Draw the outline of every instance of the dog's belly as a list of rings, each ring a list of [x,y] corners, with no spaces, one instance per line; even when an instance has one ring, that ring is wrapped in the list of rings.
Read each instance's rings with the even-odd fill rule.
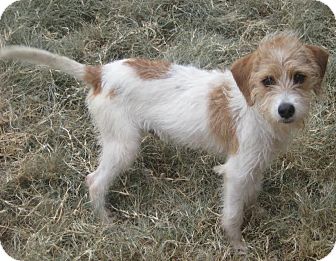
[[[151,130],[163,140],[170,141],[190,148],[207,150],[212,152],[223,153],[224,149],[217,141],[211,130],[210,126],[207,101],[204,97],[192,100],[190,96],[188,97],[181,97],[178,99],[162,104],[163,103],[155,104],[151,103],[143,107],[140,114],[136,118],[140,128],[146,131]]]

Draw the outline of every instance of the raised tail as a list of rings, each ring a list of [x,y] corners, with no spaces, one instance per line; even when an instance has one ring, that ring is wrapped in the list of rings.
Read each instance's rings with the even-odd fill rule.
[[[17,46],[11,46],[0,49],[0,59],[15,59],[28,62],[34,64],[47,66],[53,69],[59,70],[70,75],[74,76],[76,79],[81,80],[90,85],[93,89],[93,94],[96,95],[100,93],[102,85],[101,76],[101,66],[88,66],[77,62],[67,57],[62,56],[54,54],[44,50],[29,47]]]

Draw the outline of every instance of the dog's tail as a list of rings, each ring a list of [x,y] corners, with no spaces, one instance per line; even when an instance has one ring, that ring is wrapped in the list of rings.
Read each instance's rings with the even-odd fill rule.
[[[77,62],[67,57],[62,56],[54,54],[44,50],[29,47],[17,46],[10,46],[0,49],[0,59],[16,59],[34,64],[47,66],[53,69],[59,70],[70,75],[74,76],[76,79],[81,80],[91,85],[94,89],[94,93],[99,93],[101,86],[101,66],[88,66]]]

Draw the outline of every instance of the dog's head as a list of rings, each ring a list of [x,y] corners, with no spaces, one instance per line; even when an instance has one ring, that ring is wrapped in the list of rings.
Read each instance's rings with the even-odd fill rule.
[[[263,114],[266,119],[276,123],[297,123],[302,122],[304,118],[308,113],[310,101],[313,92],[317,94],[320,92],[323,79],[326,69],[329,54],[323,49],[319,47],[311,45],[305,45],[300,42],[296,35],[292,33],[278,33],[267,37],[262,40],[257,50],[252,53],[247,55],[233,63],[231,70],[234,77],[249,106],[254,106]]]

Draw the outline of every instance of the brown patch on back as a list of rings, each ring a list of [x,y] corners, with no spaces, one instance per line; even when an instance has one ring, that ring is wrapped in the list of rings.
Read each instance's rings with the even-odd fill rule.
[[[235,62],[233,64],[231,68],[231,71],[236,82],[240,90],[244,96],[248,104],[251,106],[253,105],[251,94],[250,78],[252,70],[254,59],[254,53],[245,56],[239,59]]]
[[[234,154],[238,151],[239,145],[236,133],[236,128],[232,113],[229,107],[229,100],[228,102],[229,95],[229,91],[227,86],[223,85],[216,88],[211,91],[209,95],[209,109],[210,127],[213,133],[218,140],[227,150],[230,155]]]
[[[84,81],[92,86],[93,90],[93,95],[95,96],[99,94],[101,92],[102,88],[102,71],[101,66],[86,66],[85,70]]]
[[[165,61],[156,60],[136,59],[130,59],[124,62],[126,64],[134,69],[140,78],[145,80],[156,79],[161,79],[166,77],[171,65],[169,62]]]

